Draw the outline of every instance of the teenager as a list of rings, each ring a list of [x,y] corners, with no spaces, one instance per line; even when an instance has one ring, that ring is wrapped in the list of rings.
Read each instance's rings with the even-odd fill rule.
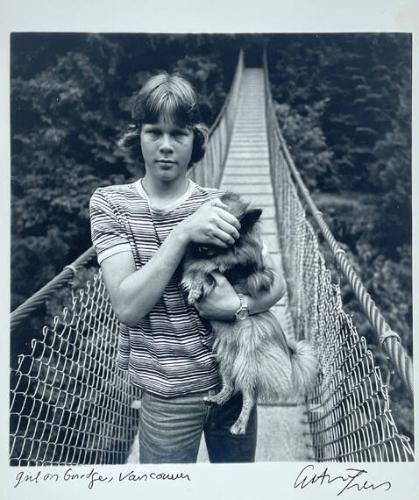
[[[255,299],[247,296],[241,301],[229,283],[222,275],[215,276],[217,285],[207,299],[201,301],[196,308],[188,305],[180,284],[182,259],[188,244],[195,243],[225,247],[232,245],[239,236],[240,222],[227,211],[219,198],[220,192],[199,186],[188,178],[186,171],[204,155],[207,131],[200,121],[196,94],[188,81],[179,76],[163,73],[149,79],[136,96],[132,111],[133,122],[123,139],[123,145],[144,159],[145,175],[134,183],[98,188],[93,195],[90,204],[92,236],[107,289],[115,312],[121,324],[118,351],[118,363],[121,368],[129,370],[131,381],[143,390],[140,420],[140,463],[195,463],[203,431],[211,462],[254,462],[256,443],[256,408],[252,413],[245,436],[231,435],[229,428],[236,421],[241,409],[241,395],[237,394],[221,407],[204,403],[204,397],[218,391],[220,384],[216,361],[211,349],[211,333],[208,319],[239,321],[244,313],[254,314],[268,309],[284,294],[284,283],[277,273],[272,290]],[[267,264],[274,268],[273,262],[267,254]]]

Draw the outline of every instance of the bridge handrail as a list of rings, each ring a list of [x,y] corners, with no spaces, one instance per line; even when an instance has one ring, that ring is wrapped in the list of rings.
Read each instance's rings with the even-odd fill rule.
[[[237,63],[235,72],[230,90],[215,120],[210,128],[209,135],[209,139],[211,137],[225,113],[227,112],[227,107],[233,100],[237,98],[237,92],[239,88],[244,65],[244,58],[243,49],[240,49]],[[234,106],[238,103],[235,101]]]
[[[317,207],[311,197],[309,192],[302,179],[289,152],[276,118],[272,122],[288,167],[295,182],[301,192],[310,212],[320,229],[332,252],[339,269],[348,281],[364,312],[372,327],[378,341],[395,367],[404,384],[408,388],[410,396],[413,397],[413,364],[411,359],[401,342],[400,336],[390,327],[346,257],[345,252],[339,245],[323,218],[321,212]],[[264,64],[265,88],[267,101],[272,109],[273,101],[270,84],[266,49],[263,56]]]
[[[61,288],[72,280],[75,276],[80,268],[84,267],[85,265],[95,257],[96,253],[93,246],[88,249],[69,265],[64,266],[63,270],[51,280],[15,309],[10,316],[10,328],[12,332],[15,329],[19,323],[33,311],[46,302],[53,292]]]
[[[229,93],[216,119],[210,128],[206,154],[203,159],[193,168],[192,174],[195,178],[204,177],[202,185],[217,187],[220,183],[232,130],[232,125],[237,107],[239,90],[243,68],[243,50],[240,49],[234,77]],[[75,276],[78,270],[84,266],[95,257],[96,253],[93,246],[88,249],[69,265],[64,266],[63,270],[14,310],[10,316],[10,328],[13,332],[18,324],[33,311],[46,302],[52,293],[69,283]],[[209,163],[212,168],[208,168]]]

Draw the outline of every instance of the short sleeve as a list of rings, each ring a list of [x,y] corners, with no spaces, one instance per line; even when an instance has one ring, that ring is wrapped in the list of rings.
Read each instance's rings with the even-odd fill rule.
[[[93,194],[90,200],[90,213],[91,233],[92,241],[96,251],[99,265],[106,258],[119,252],[131,251],[131,247],[124,226],[119,220],[117,212],[112,206],[103,192],[98,188]]]

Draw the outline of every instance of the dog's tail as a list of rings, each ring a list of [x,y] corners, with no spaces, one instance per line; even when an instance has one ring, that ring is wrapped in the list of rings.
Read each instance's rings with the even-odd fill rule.
[[[295,396],[298,400],[306,396],[314,387],[317,378],[319,367],[318,359],[314,349],[309,342],[303,340],[297,342],[292,340],[288,340],[288,344],[291,352],[291,360],[293,383],[293,400]]]

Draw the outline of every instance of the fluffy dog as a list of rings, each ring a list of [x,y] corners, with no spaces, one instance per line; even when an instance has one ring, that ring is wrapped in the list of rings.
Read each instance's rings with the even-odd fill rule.
[[[235,392],[242,391],[243,405],[239,417],[230,430],[234,434],[244,434],[250,413],[258,397],[265,399],[280,398],[286,399],[291,395],[299,397],[304,396],[312,387],[317,375],[317,358],[309,342],[301,341],[289,345],[281,327],[274,315],[269,311],[253,315],[243,320],[231,321],[211,321],[215,337],[213,348],[218,361],[222,384],[221,392],[205,399],[209,402],[223,405]],[[238,195],[229,192],[222,195],[220,199],[241,223],[240,235],[235,244],[226,249],[191,245],[184,258],[182,284],[187,294],[189,303],[193,304],[209,294],[216,284],[212,273],[219,272],[227,278],[236,292],[255,297],[260,293],[269,290],[274,280],[273,271],[264,265],[258,223],[262,210],[250,207]]]

